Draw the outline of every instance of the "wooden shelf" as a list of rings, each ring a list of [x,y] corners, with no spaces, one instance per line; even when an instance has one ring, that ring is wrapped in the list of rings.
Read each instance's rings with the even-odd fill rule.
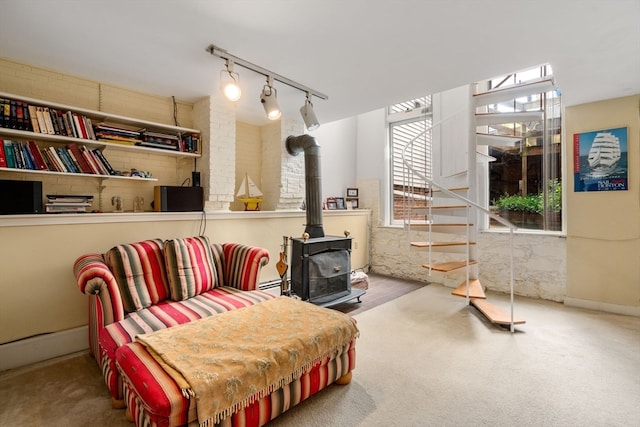
[[[159,149],[132,145],[107,142],[103,141],[48,134],[39,133],[28,131],[0,127],[0,135],[4,136],[29,140],[45,141],[53,143],[63,144],[74,143],[101,149],[109,147],[120,150],[127,150],[144,152],[167,156],[199,158],[202,155],[198,153],[185,152],[174,150]]]
[[[76,173],[71,173],[54,171],[42,170],[23,169],[17,168],[10,168],[0,167],[0,171],[20,173],[40,174],[59,175],[75,177],[83,177],[103,179],[123,179],[127,180],[148,181],[158,181],[154,178],[145,178],[133,176],[105,175],[94,174]]]
[[[0,98],[6,98],[26,102],[30,104],[50,107],[63,110],[70,110],[74,112],[79,113],[97,121],[106,121],[152,129],[184,133],[196,133],[201,134],[198,130],[149,121],[99,111],[86,109],[68,105],[37,99],[27,97],[8,93],[0,92]]]

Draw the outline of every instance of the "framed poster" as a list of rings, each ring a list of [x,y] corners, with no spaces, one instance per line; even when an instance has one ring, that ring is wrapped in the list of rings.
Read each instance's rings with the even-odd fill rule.
[[[574,134],[573,138],[574,146],[574,192],[609,191],[628,190],[628,155],[627,127],[621,127]]]

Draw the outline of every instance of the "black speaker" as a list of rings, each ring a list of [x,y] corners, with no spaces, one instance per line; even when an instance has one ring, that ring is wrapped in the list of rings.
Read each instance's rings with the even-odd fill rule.
[[[154,186],[154,211],[169,212],[179,212],[202,211],[204,208],[203,187],[171,186]]]
[[[42,181],[0,180],[0,214],[34,214],[43,212],[43,202]]]
[[[194,171],[192,173],[192,186],[196,186],[197,187],[201,186],[200,177],[200,172]]]

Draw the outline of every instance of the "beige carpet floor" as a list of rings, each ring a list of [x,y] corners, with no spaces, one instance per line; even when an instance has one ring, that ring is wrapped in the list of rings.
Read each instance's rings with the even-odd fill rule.
[[[616,315],[568,307],[555,303],[516,297],[516,315],[528,321],[513,333],[490,324],[461,298],[450,296],[450,289],[430,284],[384,304],[355,315],[361,332],[357,345],[357,361],[352,382],[346,386],[333,385],[270,423],[270,427],[334,426],[640,426],[640,318]],[[0,426],[132,426],[122,418],[123,412],[111,408],[95,362],[86,353],[49,363],[0,374]],[[491,301],[507,309],[508,296],[489,294]]]

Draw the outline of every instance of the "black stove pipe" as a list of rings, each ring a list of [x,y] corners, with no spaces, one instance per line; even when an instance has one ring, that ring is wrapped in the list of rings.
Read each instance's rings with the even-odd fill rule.
[[[297,136],[288,136],[286,140],[286,148],[288,153],[293,156],[297,156],[300,152],[304,151],[305,155],[305,185],[306,207],[306,217],[307,221],[305,232],[308,233],[310,238],[325,237],[322,222],[322,203],[321,180],[320,153],[320,147],[316,139],[308,134]]]

